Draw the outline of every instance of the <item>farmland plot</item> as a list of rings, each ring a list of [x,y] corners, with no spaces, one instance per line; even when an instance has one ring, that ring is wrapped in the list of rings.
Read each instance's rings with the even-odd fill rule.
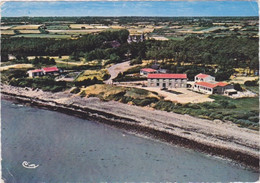
[[[18,30],[25,30],[30,29],[28,30],[37,29],[42,25],[17,25],[19,26],[15,26],[11,29]]]
[[[4,35],[14,35],[15,34],[13,30],[1,30],[1,34]]]

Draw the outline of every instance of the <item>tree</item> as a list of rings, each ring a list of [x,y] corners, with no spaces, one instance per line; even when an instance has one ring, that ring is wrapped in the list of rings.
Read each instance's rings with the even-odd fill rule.
[[[234,89],[238,91],[242,91],[243,90],[239,83],[235,83],[234,85]]]
[[[120,61],[120,57],[114,53],[109,56],[111,57],[109,57],[111,62],[116,62],[116,63]]]

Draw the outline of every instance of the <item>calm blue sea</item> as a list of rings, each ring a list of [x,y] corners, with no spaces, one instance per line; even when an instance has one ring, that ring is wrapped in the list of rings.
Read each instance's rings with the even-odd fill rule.
[[[186,182],[190,181],[195,182],[232,182],[236,181],[245,182],[255,182],[258,178],[258,173],[248,170],[224,160],[212,157],[190,150],[131,135],[105,125],[56,112],[25,106],[15,104],[9,101],[2,100],[1,117],[2,139],[2,178],[8,183],[31,183],[44,182],[49,183],[82,182],[120,182],[124,181],[129,182]],[[27,161],[31,164],[39,165],[37,169],[27,169],[22,166],[22,161]]]

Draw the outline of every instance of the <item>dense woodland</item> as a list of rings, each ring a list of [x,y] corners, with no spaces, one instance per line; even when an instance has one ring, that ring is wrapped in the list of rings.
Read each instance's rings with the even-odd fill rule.
[[[102,32],[97,35],[87,35],[75,40],[54,39],[22,38],[2,38],[2,47],[1,54],[3,62],[8,60],[8,54],[14,54],[19,60],[28,61],[25,56],[52,56],[71,55],[72,59],[79,60],[79,57],[85,57],[87,62],[96,59],[109,59],[111,64],[111,62],[116,63],[121,62],[126,59],[132,59],[137,61],[132,64],[139,63],[142,59],[155,60],[162,60],[161,67],[169,70],[169,72],[176,73],[188,73],[191,78],[198,72],[202,72],[214,75],[216,76],[218,80],[225,80],[234,72],[233,68],[237,67],[241,68],[245,68],[249,67],[252,70],[258,70],[259,64],[258,49],[259,51],[258,38],[240,38],[236,36],[228,37],[217,37],[219,38],[208,37],[204,39],[200,39],[195,37],[189,37],[182,41],[173,41],[175,40],[165,41],[147,40],[143,42],[128,44],[126,41],[129,34],[128,30],[121,30],[119,31],[108,31]],[[114,48],[105,42],[112,41],[115,40],[119,42],[121,46]]]

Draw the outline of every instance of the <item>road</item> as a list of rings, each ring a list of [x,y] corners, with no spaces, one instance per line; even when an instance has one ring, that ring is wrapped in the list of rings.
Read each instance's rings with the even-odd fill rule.
[[[117,77],[117,76],[120,72],[122,73],[132,67],[134,66],[130,66],[130,61],[125,61],[127,62],[121,62],[123,63],[116,64],[112,66],[107,69],[109,74],[112,76],[108,79],[109,80],[103,81],[107,84],[111,84],[113,79]]]

